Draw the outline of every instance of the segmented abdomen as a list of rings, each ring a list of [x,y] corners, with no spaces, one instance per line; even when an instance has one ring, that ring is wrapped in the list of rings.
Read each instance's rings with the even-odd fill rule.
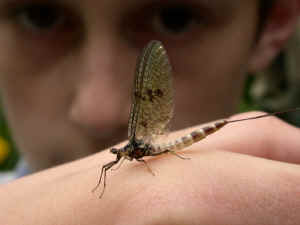
[[[162,152],[167,150],[176,151],[180,150],[189,146],[203,139],[209,135],[215,132],[224,126],[228,123],[226,120],[221,120],[211,125],[203,127],[196,130],[187,135],[170,142],[156,145],[153,145],[153,151],[157,153]]]

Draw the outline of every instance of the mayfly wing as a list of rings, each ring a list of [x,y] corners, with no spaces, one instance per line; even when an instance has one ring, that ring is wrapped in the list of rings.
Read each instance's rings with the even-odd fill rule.
[[[174,108],[172,78],[172,69],[165,49],[160,41],[151,41],[143,50],[142,54],[138,58],[134,81],[134,84],[132,96],[132,103],[129,122],[128,133],[129,140],[135,139],[138,140],[142,140],[146,143],[151,141],[154,137],[154,136],[164,134],[168,128],[169,123],[173,115]]]

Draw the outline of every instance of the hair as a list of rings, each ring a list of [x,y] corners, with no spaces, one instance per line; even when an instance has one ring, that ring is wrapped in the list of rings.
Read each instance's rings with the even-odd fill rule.
[[[258,0],[260,1],[259,10],[259,24],[258,28],[259,34],[263,29],[265,24],[271,10],[274,5],[274,4],[276,0]]]
[[[250,76],[246,86],[244,101],[249,106],[253,108],[272,112],[290,108],[294,108],[300,106],[300,82],[299,78],[300,68],[299,64],[297,60],[300,56],[300,26],[298,26],[294,34],[287,43],[285,47],[269,67],[258,73],[257,76]],[[263,31],[267,22],[268,17],[277,0],[260,0],[259,16],[258,39]],[[282,118],[291,123],[300,127],[300,116],[298,112],[293,114],[287,114],[280,116]]]

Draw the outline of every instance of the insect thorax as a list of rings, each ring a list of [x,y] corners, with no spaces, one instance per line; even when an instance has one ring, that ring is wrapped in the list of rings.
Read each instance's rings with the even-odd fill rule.
[[[146,144],[143,142],[135,139],[131,139],[128,144],[122,148],[119,149],[113,148],[109,151],[114,154],[117,154],[117,157],[120,158],[124,157],[129,160],[135,159],[139,159],[145,156],[149,156],[150,153],[152,148],[151,145],[147,144]]]

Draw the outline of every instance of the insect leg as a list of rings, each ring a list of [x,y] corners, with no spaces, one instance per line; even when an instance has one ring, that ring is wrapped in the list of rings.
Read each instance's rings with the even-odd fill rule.
[[[172,150],[166,150],[166,153],[170,153],[181,159],[185,160],[189,160],[192,158],[186,157],[184,157]]]
[[[123,163],[125,159],[124,156],[121,161],[116,168],[112,168],[113,171],[118,170],[121,166]]]
[[[185,160],[189,160],[191,158],[184,157],[172,150],[166,149],[168,150],[166,150],[159,152],[153,152],[149,155],[151,156],[155,156],[163,154],[170,153],[181,159]]]
[[[103,195],[106,187],[106,178],[107,170],[111,167],[107,167],[104,169],[103,184],[103,188],[101,193],[99,197],[100,198],[102,198]]]
[[[135,159],[139,162],[140,162],[144,163],[150,173],[154,176],[156,175],[154,173],[144,159]]]
[[[110,162],[106,164],[102,167],[100,177],[97,184],[92,190],[92,192],[96,191],[100,185],[102,180],[102,176],[104,181],[104,183],[103,181],[104,186],[101,194],[99,198],[101,198],[104,192],[104,191],[106,184],[106,174],[107,170],[108,170],[114,165],[118,163],[120,159],[117,158],[115,161]]]

